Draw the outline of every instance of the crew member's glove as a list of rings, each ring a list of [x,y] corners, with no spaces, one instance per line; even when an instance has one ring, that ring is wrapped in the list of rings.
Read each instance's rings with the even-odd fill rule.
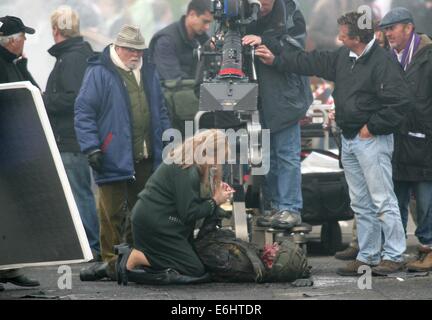
[[[94,170],[99,173],[102,171],[103,155],[102,151],[101,150],[97,150],[93,152],[89,154],[88,153],[88,158],[89,164],[93,169]]]

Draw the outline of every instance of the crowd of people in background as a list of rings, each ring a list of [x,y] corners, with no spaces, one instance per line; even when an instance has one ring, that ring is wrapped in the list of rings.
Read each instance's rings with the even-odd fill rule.
[[[432,199],[430,164],[420,158],[429,159],[430,109],[431,57],[431,39],[421,33],[432,33],[432,1],[379,1],[335,0],[301,1],[291,16],[292,24],[280,33],[276,26],[279,0],[260,0],[262,7],[260,18],[243,39],[243,44],[257,47],[262,124],[272,132],[271,171],[267,177],[270,214],[259,222],[264,227],[290,228],[301,223],[300,113],[291,119],[294,109],[305,110],[312,102],[309,79],[301,76],[319,76],[342,88],[335,93],[336,121],[343,131],[342,161],[345,167],[352,203],[358,225],[357,251],[353,262],[338,271],[340,275],[355,275],[361,265],[372,266],[375,274],[384,275],[402,270],[408,202],[413,191],[420,201],[418,233],[422,255],[411,270],[432,270],[432,223],[430,215]],[[29,69],[38,79],[33,78],[24,65],[18,69],[18,65],[27,62],[23,49],[27,34],[34,34],[35,30],[24,26],[20,19],[6,17],[0,25],[11,38],[2,38],[0,49],[9,78],[4,77],[1,82],[28,80],[42,87],[44,101],[95,257],[100,256],[102,262],[82,272],[82,280],[115,279],[116,256],[113,248],[124,240],[133,244],[130,213],[137,202],[143,205],[147,189],[138,196],[162,161],[162,133],[171,126],[159,80],[194,78],[196,66],[191,60],[192,52],[197,46],[206,42],[213,18],[208,6],[200,5],[201,1],[134,0],[70,1],[24,2],[32,17],[22,17],[30,25],[37,12],[51,13],[56,6],[67,4],[81,15],[81,26],[72,18],[72,28],[61,29],[55,12],[45,21],[33,21],[38,35],[26,49],[41,69],[31,65]],[[355,23],[362,15],[352,12],[362,5],[368,5],[373,9],[377,30],[361,31]],[[223,200],[211,198],[199,204],[207,210],[204,215],[199,210],[194,218],[208,215],[231,194],[220,186]],[[143,245],[136,252],[138,261],[146,261],[163,268],[157,253]],[[0,281],[32,286],[39,284],[14,270],[12,275],[0,274]],[[92,198],[88,161],[98,187],[97,205],[100,219],[96,219],[96,204]],[[12,4],[1,2],[0,12],[12,15],[23,4],[19,1]],[[47,48],[56,60],[54,68],[40,63],[39,58],[45,61]],[[179,175],[177,167],[157,171],[161,175]],[[195,192],[204,173],[200,171],[192,179]],[[50,74],[47,85],[42,85],[44,72]],[[287,100],[275,99],[283,91]],[[191,268],[199,277],[204,270]],[[311,81],[316,88],[322,79]],[[177,210],[179,215],[188,214],[187,210]],[[51,39],[45,49],[45,35]],[[394,8],[403,4],[407,9]],[[189,233],[182,239],[188,242]]]
[[[16,1],[1,1],[0,6],[0,13],[19,16],[29,24],[35,26],[39,32],[27,42],[27,51],[32,53],[32,59],[29,63],[29,68],[35,75],[37,81],[43,87],[47,81],[48,76],[54,62],[41,48],[50,46],[53,42],[50,35],[49,14],[60,5],[68,5],[75,9],[80,16],[82,33],[96,51],[102,51],[105,46],[113,41],[119,28],[124,23],[129,23],[141,26],[143,35],[148,45],[150,40],[155,33],[181,17],[184,13],[188,4],[187,0],[128,0],[114,1],[64,0],[46,1],[38,0],[30,2],[23,0]],[[419,32],[426,32],[432,28],[432,1],[426,0],[370,0],[366,1],[350,0],[302,0],[297,2],[302,11],[307,25],[308,33],[307,50],[334,48],[341,45],[337,40],[337,27],[328,16],[339,16],[343,13],[358,8],[358,4],[370,3],[381,17],[393,7],[404,6],[412,12],[417,23]],[[328,96],[328,91],[321,97],[324,101]],[[315,80],[312,84],[317,88],[320,84]]]

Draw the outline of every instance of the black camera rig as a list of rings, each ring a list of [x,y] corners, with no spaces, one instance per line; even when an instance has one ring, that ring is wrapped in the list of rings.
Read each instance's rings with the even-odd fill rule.
[[[254,61],[254,48],[250,46],[242,47],[242,39],[246,34],[246,27],[257,20],[261,5],[258,0],[212,0],[212,11],[216,24],[212,38],[212,43],[210,47],[198,49],[198,57],[204,66],[203,75],[203,83],[200,89],[200,96],[199,111],[195,119],[195,128],[199,130],[201,117],[205,114],[211,112],[232,112],[240,121],[245,128],[237,137],[236,146],[247,144],[247,158],[243,149],[240,156],[243,160],[236,165],[237,184],[234,180],[234,169],[231,165],[231,182],[236,190],[233,206],[233,212],[236,234],[238,238],[249,240],[246,212],[245,195],[243,183],[243,171],[244,159],[246,159],[250,168],[259,168],[264,166],[263,159],[262,141],[263,137],[258,108],[258,87]]]

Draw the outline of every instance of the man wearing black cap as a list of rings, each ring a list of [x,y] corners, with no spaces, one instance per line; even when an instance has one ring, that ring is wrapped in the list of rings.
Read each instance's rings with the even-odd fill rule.
[[[23,55],[23,50],[26,39],[25,34],[34,34],[35,30],[24,25],[21,19],[10,16],[0,17],[0,83],[6,83],[24,81],[29,81],[33,83],[33,85],[37,86],[35,81],[27,69],[27,60]]]
[[[416,208],[418,227],[415,234],[421,244],[419,248],[420,256],[419,260],[408,264],[408,270],[417,271],[432,271],[432,125],[432,41],[428,36],[415,33],[416,27],[411,12],[401,6],[391,10],[382,20],[380,25],[389,41],[392,50],[392,54],[404,70],[415,99],[415,104],[413,109],[406,118],[401,130],[395,136],[395,151],[393,159],[393,177],[395,181],[395,190],[398,200],[403,224],[406,231],[408,216],[408,207],[412,192],[416,198]]]
[[[6,83],[24,81],[30,81],[37,86],[37,85],[33,78],[27,69],[27,60],[23,56],[24,41],[26,40],[25,33],[34,34],[35,30],[25,26],[21,20],[16,17],[7,16],[0,18],[0,83]],[[12,269],[10,270],[0,271],[0,283],[5,283],[9,282],[18,286],[29,287],[35,287],[40,285],[38,281],[30,279],[23,275],[19,269]],[[2,288],[0,285],[0,292]]]

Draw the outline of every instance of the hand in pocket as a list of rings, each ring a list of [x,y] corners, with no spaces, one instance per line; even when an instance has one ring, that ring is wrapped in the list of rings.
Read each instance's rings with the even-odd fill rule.
[[[367,125],[366,125],[360,130],[359,135],[360,139],[364,140],[368,140],[372,138],[373,138],[373,136],[369,131]]]

